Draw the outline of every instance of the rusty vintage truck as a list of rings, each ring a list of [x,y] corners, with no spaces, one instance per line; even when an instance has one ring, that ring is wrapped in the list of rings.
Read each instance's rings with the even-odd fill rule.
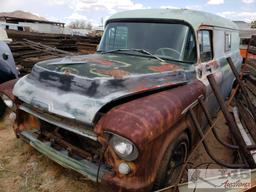
[[[8,97],[13,104],[12,109],[16,116],[14,127],[17,137],[22,138],[39,151],[61,165],[72,169],[86,176],[90,179],[116,189],[135,191],[143,191],[155,189],[169,185],[174,181],[179,170],[179,165],[183,163],[197,139],[197,133],[187,113],[192,106],[203,127],[205,123],[200,110],[197,106],[197,99],[202,96],[213,117],[219,109],[215,98],[210,87],[206,76],[213,73],[224,98],[228,97],[233,85],[234,78],[226,60],[230,56],[239,71],[243,60],[239,53],[239,32],[237,26],[232,22],[221,17],[203,12],[183,9],[179,10],[165,9],[137,10],[118,13],[108,19],[103,37],[95,54],[66,57],[42,62],[35,64],[31,73],[17,81],[9,82],[1,86],[2,97]]]

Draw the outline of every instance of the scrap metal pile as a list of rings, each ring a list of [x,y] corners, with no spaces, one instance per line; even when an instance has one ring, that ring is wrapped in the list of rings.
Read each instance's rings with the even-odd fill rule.
[[[251,42],[249,44],[247,56],[246,63],[244,66],[244,76],[245,78],[248,91],[248,95],[252,101],[253,105],[256,106],[256,100],[254,99],[256,96],[256,36],[254,36],[251,38]]]
[[[22,73],[29,73],[33,65],[38,62],[49,59],[71,55],[75,53],[79,53],[84,54],[94,53],[99,42],[101,37],[99,36],[86,36],[86,37],[66,35],[62,34],[52,34],[40,33],[28,32],[12,30],[6,30],[8,37],[13,40],[9,45],[13,54],[16,64],[20,68]]]

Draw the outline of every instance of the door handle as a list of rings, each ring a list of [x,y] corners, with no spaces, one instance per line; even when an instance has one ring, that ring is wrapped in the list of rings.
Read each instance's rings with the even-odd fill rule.
[[[212,70],[211,66],[207,65],[206,64],[205,70],[206,68],[206,72],[210,72],[211,74]]]

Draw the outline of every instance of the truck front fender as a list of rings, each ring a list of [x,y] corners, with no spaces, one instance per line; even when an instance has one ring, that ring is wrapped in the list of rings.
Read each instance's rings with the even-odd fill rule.
[[[116,186],[121,186],[130,190],[145,189],[151,186],[155,178],[162,158],[169,144],[180,134],[188,129],[190,125],[186,118],[186,112],[189,107],[194,104],[198,97],[205,94],[205,85],[200,81],[194,81],[194,82],[169,90],[157,93],[128,102],[115,107],[105,114],[99,121],[95,128],[95,130],[101,143],[106,143],[104,136],[105,131],[119,135],[128,139],[136,145],[139,151],[139,158],[132,162],[128,162],[132,170],[131,174],[125,178],[118,173],[118,166],[122,160],[118,158],[112,149],[108,147],[104,156],[106,161],[112,166],[116,173],[115,177],[112,176],[104,178],[109,182],[113,182]]]
[[[134,142],[139,148],[143,148],[145,144],[153,140],[170,128],[177,122],[182,115],[185,109],[189,106],[201,95],[205,95],[205,86],[199,81],[194,81],[194,82],[169,90],[161,92],[141,98],[132,101],[115,107],[102,117],[97,126],[95,131],[99,134],[102,134],[102,132],[106,131],[114,133],[124,137]]]

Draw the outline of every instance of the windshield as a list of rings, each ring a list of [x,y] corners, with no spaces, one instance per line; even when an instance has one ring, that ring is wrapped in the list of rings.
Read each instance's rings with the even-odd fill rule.
[[[130,22],[113,22],[108,24],[105,30],[103,37],[99,46],[98,52],[107,53],[125,53],[131,49],[132,50],[137,49],[146,51],[162,59],[173,60],[183,62],[196,63],[196,46],[193,33],[190,28],[186,25],[182,24],[160,23],[152,23]],[[140,53],[132,52],[128,54],[138,54]]]

